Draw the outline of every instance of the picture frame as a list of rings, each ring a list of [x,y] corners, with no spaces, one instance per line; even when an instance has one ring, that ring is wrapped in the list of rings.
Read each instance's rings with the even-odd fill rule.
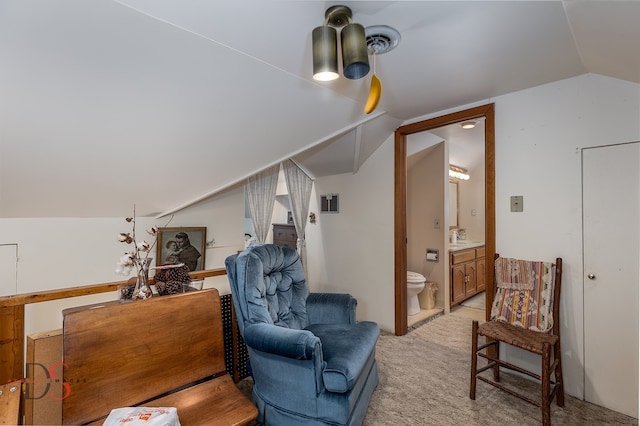
[[[183,263],[189,267],[190,272],[204,270],[205,265],[206,245],[206,227],[166,227],[164,228],[159,228],[156,250],[156,266]]]

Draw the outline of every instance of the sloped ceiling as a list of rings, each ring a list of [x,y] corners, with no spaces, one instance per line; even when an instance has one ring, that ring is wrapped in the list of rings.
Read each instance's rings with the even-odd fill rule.
[[[400,123],[445,109],[589,72],[640,83],[640,55],[635,54],[640,36],[640,3],[615,1],[442,1],[341,2],[274,0],[237,1],[177,0],[2,0],[0,8],[0,217],[86,217],[127,215],[135,203],[139,215],[158,215],[180,209],[238,183],[260,170],[291,156],[314,177],[356,171]],[[403,38],[395,50],[377,58],[376,71],[383,84],[383,98],[372,115],[363,114],[370,76],[354,81],[343,79],[321,84],[311,78],[311,30],[322,23],[325,10],[335,3],[352,7],[354,20],[366,26],[384,24],[396,28]]]

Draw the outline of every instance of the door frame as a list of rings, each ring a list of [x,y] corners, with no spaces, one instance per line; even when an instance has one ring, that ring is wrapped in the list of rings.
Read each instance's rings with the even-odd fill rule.
[[[494,266],[495,244],[495,121],[494,104],[492,103],[401,126],[395,131],[394,140],[394,231],[395,275],[394,279],[395,295],[395,335],[400,336],[406,334],[408,330],[407,319],[407,289],[406,285],[407,263],[407,149],[407,136],[452,124],[485,117],[485,250],[487,266],[485,269],[486,299],[485,311],[487,320],[490,315],[490,308],[493,298]]]

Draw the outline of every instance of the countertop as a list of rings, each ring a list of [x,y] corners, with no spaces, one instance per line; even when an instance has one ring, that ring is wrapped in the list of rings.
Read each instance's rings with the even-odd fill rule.
[[[449,243],[448,247],[449,251],[456,251],[473,248],[477,247],[484,246],[485,242],[474,241],[458,240],[455,244],[451,243]]]

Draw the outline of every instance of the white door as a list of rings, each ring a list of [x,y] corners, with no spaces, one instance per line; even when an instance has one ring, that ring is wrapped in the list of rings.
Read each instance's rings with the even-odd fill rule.
[[[583,168],[584,307],[585,385],[585,400],[637,418],[638,414],[639,274],[639,242],[640,142],[612,146],[584,149],[582,154]]]
[[[0,244],[0,297],[3,296],[13,295],[17,294],[17,279],[16,275],[17,261],[17,244]]]

